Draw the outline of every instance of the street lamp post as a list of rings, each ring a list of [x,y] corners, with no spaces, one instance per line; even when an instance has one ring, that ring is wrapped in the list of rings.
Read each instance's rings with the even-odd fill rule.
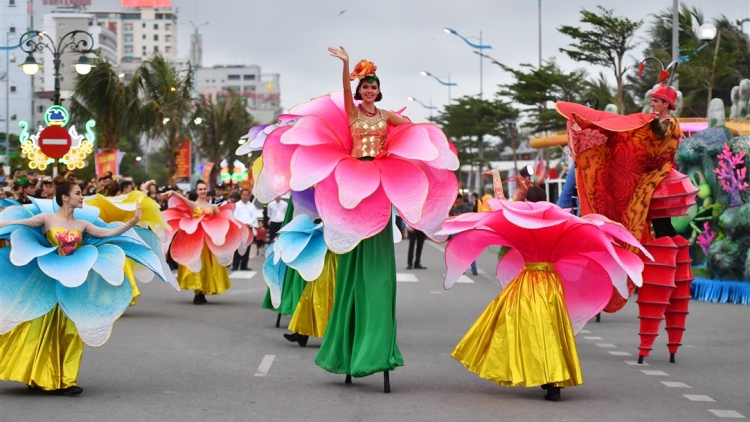
[[[455,30],[447,27],[443,29],[445,33],[455,35],[459,37],[465,41],[469,46],[475,49],[479,50],[480,62],[480,92],[479,96],[481,100],[483,96],[483,57],[482,50],[489,49],[493,48],[489,45],[484,45],[482,39],[482,31],[479,32],[479,44],[474,43],[469,40],[469,38],[478,38],[476,37],[464,37]]]
[[[426,71],[422,71],[419,73],[423,76],[427,76],[430,77],[434,79],[441,84],[448,87],[448,104],[452,103],[451,102],[451,87],[453,86],[457,86],[457,84],[456,83],[452,83],[450,77],[450,72],[447,76],[447,82],[442,80],[442,79]]]
[[[74,66],[77,73],[87,75],[94,66],[86,55],[93,52],[94,38],[90,33],[82,30],[76,30],[69,32],[62,36],[57,44],[46,32],[33,30],[24,34],[21,38],[21,49],[28,54],[26,60],[20,66],[26,75],[33,75],[37,73],[42,64],[38,63],[33,56],[33,52],[41,52],[46,48],[53,54],[54,78],[54,97],[53,101],[55,105],[61,105],[60,92],[60,76],[61,56],[68,49],[73,52],[77,52],[81,54],[80,58]],[[84,38],[75,38],[80,35]]]
[[[419,104],[426,109],[430,110],[430,118],[432,118],[432,113],[437,107],[432,106],[432,100],[430,97],[429,104],[429,105],[426,104],[411,96],[406,98],[409,101],[415,102]]]

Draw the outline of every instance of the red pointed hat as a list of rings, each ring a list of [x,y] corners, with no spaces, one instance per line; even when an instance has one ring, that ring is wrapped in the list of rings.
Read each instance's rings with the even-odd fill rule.
[[[662,84],[660,84],[656,91],[649,94],[650,97],[662,100],[668,103],[670,110],[676,110],[675,103],[677,99],[677,93],[675,89],[669,86]]]

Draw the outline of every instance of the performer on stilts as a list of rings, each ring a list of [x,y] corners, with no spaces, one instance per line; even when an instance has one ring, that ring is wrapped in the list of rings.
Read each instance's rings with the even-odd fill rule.
[[[674,110],[678,95],[671,83],[677,64],[673,62],[666,70],[662,65],[658,88],[651,94],[653,114],[637,113],[625,116],[593,110],[578,104],[557,102],[557,110],[568,119],[569,144],[576,163],[576,176],[581,214],[598,213],[622,224],[635,236],[654,257],[654,262],[644,259],[643,286],[638,293],[641,344],[639,348],[639,364],[648,356],[662,320],[667,317],[670,359],[672,363],[683,334],[691,279],[688,242],[674,231],[669,218],[686,214],[698,191],[686,176],[676,170],[673,163],[681,135],[679,124],[669,113]],[[636,287],[631,282],[626,296],[614,291],[605,312],[616,312],[624,306]]]
[[[10,246],[0,249],[0,333],[0,380],[21,382],[38,391],[57,394],[78,395],[84,390],[76,384],[83,351],[83,343],[95,347],[103,345],[109,338],[114,321],[126,310],[132,299],[131,285],[124,281],[124,268],[128,258],[178,289],[177,284],[164,259],[159,239],[151,231],[135,227],[141,216],[139,204],[135,205],[132,218],[125,224],[106,224],[98,217],[99,209],[85,205],[80,186],[66,180],[56,187],[55,207],[52,200],[32,199],[32,204],[25,206],[9,206],[0,213],[0,238],[10,239]]]
[[[494,245],[510,248],[502,257],[497,268],[497,276],[503,289],[480,316],[453,351],[452,356],[479,376],[505,386],[540,386],[546,390],[545,400],[560,401],[560,388],[581,385],[583,381],[574,335],[609,302],[612,288],[626,293],[628,274],[638,286],[643,265],[638,256],[618,246],[623,242],[639,250],[640,244],[625,228],[599,215],[580,218],[548,202],[524,202],[503,200],[499,172],[492,171],[497,199],[487,200],[491,212],[467,213],[446,220],[440,234],[453,235],[445,250],[446,269],[445,288],[449,289],[483,250]]]
[[[288,191],[302,191],[314,186],[315,203],[324,226],[324,238],[329,249],[339,255],[333,307],[316,363],[327,371],[345,375],[348,384],[352,377],[362,377],[384,371],[384,392],[390,392],[389,372],[404,363],[396,342],[395,296],[396,292],[394,237],[392,226],[392,206],[406,223],[437,241],[445,240],[446,236],[435,236],[448,213],[459,188],[453,171],[458,168],[457,154],[438,127],[430,124],[412,124],[397,113],[378,109],[374,103],[383,98],[374,64],[363,60],[349,73],[349,56],[343,48],[329,48],[331,55],[343,61],[344,93],[325,96],[293,108],[285,118],[288,123],[272,131],[265,140],[263,151],[263,166],[256,187],[258,199],[265,203]],[[351,91],[350,81],[359,79],[355,96]]]

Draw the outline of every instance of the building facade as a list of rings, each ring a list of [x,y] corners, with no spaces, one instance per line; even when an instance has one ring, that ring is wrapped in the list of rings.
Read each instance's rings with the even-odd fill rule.
[[[209,97],[215,102],[219,98],[229,95],[229,91],[237,92],[246,99],[246,107],[256,121],[260,123],[272,123],[281,112],[279,80],[281,76],[277,73],[262,73],[260,66],[256,65],[218,65],[211,67],[202,67],[194,70],[195,83],[199,94]]]
[[[18,0],[0,0],[0,51],[0,132],[16,134],[19,132],[18,122],[31,120],[32,114],[32,78],[24,73],[18,66],[25,59],[26,54],[18,48],[20,39],[28,26],[30,18],[27,10],[26,3]],[[0,154],[4,163],[5,141],[3,134],[0,138]]]

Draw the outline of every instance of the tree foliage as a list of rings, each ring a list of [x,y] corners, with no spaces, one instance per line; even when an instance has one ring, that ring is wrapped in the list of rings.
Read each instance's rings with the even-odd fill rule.
[[[616,96],[617,104],[621,113],[625,111],[624,77],[629,68],[623,61],[625,54],[634,49],[638,44],[634,39],[635,33],[643,23],[643,21],[633,21],[629,19],[615,16],[613,10],[597,5],[598,13],[585,10],[581,10],[581,23],[588,24],[588,29],[580,27],[564,25],[557,29],[560,33],[570,36],[575,41],[567,48],[560,48],[560,50],[574,60],[586,62],[606,67],[612,70],[616,80]]]

